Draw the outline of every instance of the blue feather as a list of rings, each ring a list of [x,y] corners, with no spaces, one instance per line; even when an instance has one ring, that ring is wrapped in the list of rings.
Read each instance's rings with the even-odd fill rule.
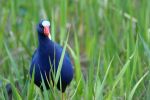
[[[62,54],[63,48],[58,44],[54,42],[47,37],[43,35],[41,31],[43,29],[38,29],[38,36],[39,43],[38,47],[35,51],[32,58],[30,69],[30,76],[32,76],[33,70],[35,66],[34,82],[36,85],[42,89],[43,87],[41,86],[42,80],[41,76],[43,77],[46,88],[49,89],[49,84],[48,84],[51,79],[53,82],[52,72],[53,70],[56,74],[60,60]],[[64,56],[62,67],[60,75],[61,76],[61,80],[62,92],[64,92],[66,90],[67,84],[68,86],[73,78],[73,67],[68,53],[66,52]],[[57,85],[57,87],[60,91],[60,84],[59,86],[60,79]],[[38,27],[39,28],[41,28],[39,24]],[[41,25],[41,22],[40,23]]]

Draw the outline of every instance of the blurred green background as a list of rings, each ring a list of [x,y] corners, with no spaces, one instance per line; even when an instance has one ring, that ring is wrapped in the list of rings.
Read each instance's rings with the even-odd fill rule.
[[[68,32],[69,34],[67,50],[71,56],[75,72],[74,79],[66,91],[66,99],[70,100],[71,99],[75,100],[79,99],[88,100],[113,100],[129,100],[133,99],[138,100],[150,100],[150,72],[149,74],[150,66],[150,0],[0,0],[0,100],[8,99],[7,91],[4,86],[8,83],[11,83],[13,96],[14,99],[56,99],[54,100],[60,99],[60,93],[57,89],[53,94],[50,90],[43,93],[46,95],[41,95],[39,89],[31,84],[28,73],[32,56],[33,53],[38,44],[36,28],[37,23],[42,19],[48,19],[51,23],[52,40],[55,41],[61,45],[64,45]],[[15,82],[16,81],[18,82],[16,87]]]

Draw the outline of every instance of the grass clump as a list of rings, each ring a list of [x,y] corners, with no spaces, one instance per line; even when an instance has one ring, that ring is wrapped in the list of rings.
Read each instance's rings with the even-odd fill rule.
[[[80,99],[91,100],[99,100],[126,99],[133,100],[131,99],[149,100],[150,86],[150,76],[149,72],[150,68],[150,45],[149,47],[150,39],[150,0],[126,0],[122,1],[118,0],[114,0],[110,1],[106,0],[88,0],[74,1],[66,0],[62,1],[56,0],[31,0],[33,1],[25,0],[14,0],[6,2],[2,0],[0,2],[0,41],[0,99],[8,99],[10,95],[7,95],[6,84],[10,83],[12,90],[12,98],[21,100],[22,99],[54,99],[56,100],[61,98],[61,93],[56,89],[42,92],[33,84],[33,80],[29,78],[29,69],[32,54],[37,46],[37,40],[36,25],[40,19],[45,18],[51,21],[52,40],[53,40],[64,46],[71,56],[75,73],[74,78],[70,85],[66,91],[66,99],[76,100]],[[60,73],[57,73],[56,80],[57,81]],[[66,43],[66,39],[68,32],[69,36]],[[18,81],[19,86],[14,85]],[[21,91],[17,88],[20,87]]]

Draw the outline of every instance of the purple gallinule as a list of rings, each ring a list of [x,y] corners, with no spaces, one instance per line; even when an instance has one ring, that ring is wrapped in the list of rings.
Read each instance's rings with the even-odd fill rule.
[[[38,38],[38,46],[33,55],[32,58],[30,69],[30,76],[32,76],[33,70],[35,70],[34,77],[34,83],[39,87],[42,89],[43,89],[42,82],[42,76],[44,81],[47,90],[48,89],[50,88],[49,84],[51,80],[54,82],[54,80],[52,76],[52,72],[57,73],[58,66],[59,64],[63,49],[60,45],[51,40],[50,26],[50,22],[46,20],[41,20],[37,26]],[[66,51],[64,57],[63,61],[62,66],[60,73],[60,77],[57,84],[57,88],[63,92],[65,92],[67,85],[69,85],[71,81],[73,78],[73,69],[71,61],[69,56],[67,52]]]

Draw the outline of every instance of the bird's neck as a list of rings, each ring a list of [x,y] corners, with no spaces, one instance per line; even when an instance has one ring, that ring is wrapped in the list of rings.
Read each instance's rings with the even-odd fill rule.
[[[52,41],[51,41],[49,37],[43,36],[38,36],[38,41],[39,47],[41,50],[44,49],[48,49],[49,48]]]

